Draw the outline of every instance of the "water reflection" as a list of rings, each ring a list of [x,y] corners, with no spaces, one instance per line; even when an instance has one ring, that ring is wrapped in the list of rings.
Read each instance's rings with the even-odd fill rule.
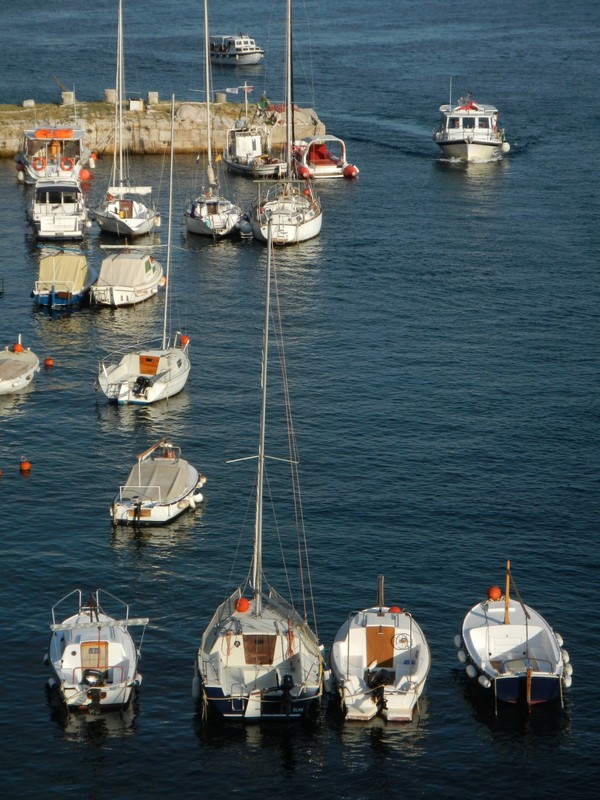
[[[84,742],[95,747],[100,747],[108,738],[123,738],[136,733],[136,719],[140,712],[138,700],[134,699],[124,710],[97,714],[89,714],[70,712],[66,707],[55,691],[47,689],[48,704],[50,709],[50,717],[64,732],[64,738],[69,741]]]
[[[154,404],[142,406],[122,405],[107,402],[101,393],[97,394],[96,412],[101,431],[110,435],[114,435],[115,431],[124,432],[142,432],[152,440],[158,439],[167,432],[175,439],[179,437],[185,420],[191,407],[191,399],[189,393],[185,389],[179,394]]]
[[[16,393],[12,394],[0,395],[0,418],[5,417],[10,417],[13,422],[16,415],[19,416],[25,412],[26,408],[24,404],[28,396],[34,389],[34,385],[30,382],[25,388]]]
[[[123,525],[115,526],[111,525],[111,547],[120,550],[130,549],[138,556],[143,555],[148,548],[158,548],[161,552],[161,557],[167,558],[178,548],[201,528],[203,524],[202,520],[205,513],[206,500],[200,506],[193,510],[188,509],[183,514],[173,521],[165,525],[157,526],[127,526]],[[156,565],[152,564],[152,570]]]

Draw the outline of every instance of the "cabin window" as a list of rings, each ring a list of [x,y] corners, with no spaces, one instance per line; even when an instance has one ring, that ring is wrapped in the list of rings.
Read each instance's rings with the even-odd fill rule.
[[[274,656],[276,640],[277,636],[264,634],[259,635],[253,634],[246,634],[243,636],[244,648],[244,653],[246,664],[251,665],[272,665]]]
[[[451,117],[449,121],[449,128],[454,129],[458,129],[460,126],[460,122],[459,118],[455,117]]]
[[[474,129],[475,127],[475,118],[473,117],[467,117],[463,118],[463,128],[466,129]]]
[[[479,128],[484,129],[489,129],[490,127],[490,122],[489,118],[480,118],[478,124]]]

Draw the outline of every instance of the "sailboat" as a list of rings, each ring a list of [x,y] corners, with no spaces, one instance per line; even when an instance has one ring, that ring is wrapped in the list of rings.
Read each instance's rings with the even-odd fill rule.
[[[571,686],[573,669],[568,652],[563,647],[563,639],[537,611],[523,603],[511,572],[510,561],[507,561],[504,596],[499,586],[489,587],[486,600],[475,605],[464,618],[461,634],[457,634],[454,639],[459,661],[465,664],[467,675],[476,680],[484,689],[492,691],[496,710],[498,700],[512,704],[525,704],[530,708],[536,704],[559,700],[563,703],[562,690]],[[510,597],[511,583],[517,599]]]
[[[229,236],[237,229],[237,225],[242,215],[242,209],[219,193],[219,185],[212,162],[212,133],[211,100],[212,88],[210,58],[210,48],[208,28],[208,0],[204,0],[204,49],[205,71],[206,107],[207,141],[207,177],[208,185],[204,187],[199,195],[187,205],[184,211],[184,218],[187,231],[195,234],[211,236],[218,239]]]
[[[322,656],[316,635],[309,626],[306,612],[303,617],[292,604],[267,584],[263,572],[263,486],[265,478],[265,443],[271,272],[272,240],[269,229],[261,384],[262,398],[257,470],[253,557],[249,585],[241,585],[219,606],[203,634],[196,659],[192,694],[206,713],[210,708],[225,718],[247,721],[284,718],[296,719],[305,716],[322,693]],[[292,469],[296,465],[292,440]],[[286,403],[288,420],[290,410]],[[249,598],[244,594],[248,587]]]
[[[94,212],[95,218],[102,231],[122,237],[132,238],[147,234],[160,225],[160,216],[156,210],[147,206],[142,198],[151,194],[152,190],[151,186],[130,186],[124,159],[123,136],[123,105],[125,100],[122,8],[122,0],[118,2],[118,28],[115,125],[116,141],[111,177],[111,184],[102,203]]]
[[[169,310],[172,224],[173,182],[174,98],[173,96],[171,115],[171,147],[168,236],[165,275],[166,279],[164,315],[162,340],[161,345],[134,351],[112,353],[100,362],[97,381],[97,385],[110,400],[123,404],[141,404],[146,405],[176,395],[185,387],[190,371],[190,363],[188,355],[189,337],[177,331],[172,338],[168,336]]]
[[[292,178],[293,141],[292,54],[292,0],[286,0],[286,177],[277,183],[266,182],[266,190],[260,181],[257,201],[250,208],[250,222],[254,236],[260,241],[267,242],[267,229],[271,224],[273,243],[281,245],[294,244],[313,238],[320,234],[322,223],[322,211],[320,201],[314,190],[310,180],[299,181]]]

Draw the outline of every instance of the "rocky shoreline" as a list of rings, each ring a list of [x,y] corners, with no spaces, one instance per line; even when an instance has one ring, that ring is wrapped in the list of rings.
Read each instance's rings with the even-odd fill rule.
[[[0,107],[0,158],[12,158],[21,150],[24,130],[42,127],[74,127],[83,129],[86,133],[85,144],[100,156],[113,154],[115,102],[78,102],[74,104],[36,104],[30,99],[22,107],[5,105]],[[123,111],[125,146],[130,153],[142,155],[162,154],[170,148],[171,132],[171,103],[156,100],[152,102],[141,100],[129,100],[127,109]],[[198,102],[175,102],[174,144],[176,154],[206,152],[206,104]],[[223,102],[210,103],[213,123],[213,145],[218,151],[225,146],[226,131],[244,116],[245,109],[243,104],[227,102],[226,97]],[[272,145],[282,144],[285,138],[285,116],[281,105],[272,105],[262,108],[255,104],[248,104],[248,121],[265,122],[270,126]],[[325,133],[325,127],[312,109],[294,109],[295,137],[300,138]]]

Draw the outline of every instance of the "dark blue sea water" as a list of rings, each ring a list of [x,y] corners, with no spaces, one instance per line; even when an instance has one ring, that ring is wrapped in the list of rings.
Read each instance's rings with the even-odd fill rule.
[[[320,638],[327,648],[349,611],[373,602],[377,574],[386,574],[387,599],[412,610],[431,642],[432,664],[419,718],[409,725],[344,724],[325,707],[313,725],[202,729],[191,700],[192,665],[202,630],[225,592],[251,498],[253,467],[224,462],[256,451],[265,248],[257,243],[187,240],[176,218],[172,286],[175,320],[191,337],[192,374],[185,391],[173,401],[144,409],[112,408],[93,390],[98,358],[117,345],[150,337],[161,329],[162,297],[133,310],[79,312],[51,317],[33,310],[30,297],[39,256],[24,224],[29,191],[16,184],[13,161],[0,161],[0,280],[0,345],[11,343],[19,332],[40,357],[56,359],[25,394],[0,399],[2,611],[2,796],[8,798],[332,798],[359,800],[383,797],[591,797],[598,778],[600,694],[596,682],[599,486],[598,322],[600,261],[597,170],[599,6],[587,0],[502,0],[494,4],[401,0],[391,4],[296,2],[298,103],[314,106],[330,131],[343,136],[361,173],[357,182],[322,185],[324,220],[320,239],[276,253]],[[522,596],[561,632],[575,668],[564,712],[493,718],[458,666],[452,641],[465,613],[502,574],[509,557]],[[137,703],[126,716],[91,722],[64,719],[46,701],[44,664],[52,604],[72,589],[100,586],[131,602],[133,614],[151,617],[143,648],[143,682]],[[1,102],[60,101],[59,82],[89,101],[114,84],[116,0],[44,6],[4,0],[0,14]],[[130,94],[197,99],[201,84],[201,3],[125,0],[126,69]],[[136,454],[167,432],[208,478],[205,508],[165,528],[138,535],[111,529],[107,506]],[[452,76],[454,98],[471,90],[476,99],[498,105],[512,151],[497,164],[460,166],[442,161],[430,137]],[[210,10],[214,33],[247,30],[270,50],[264,67],[214,75],[215,90],[247,80],[281,98],[282,4],[230,1]],[[176,158],[175,203],[179,210],[200,181],[193,157]],[[136,163],[159,191],[164,220],[167,207],[166,164],[157,156]],[[225,188],[246,206],[255,195],[252,182],[227,177]],[[110,165],[102,160],[89,189],[90,206],[105,191]],[[84,248],[99,267],[99,236],[94,228]],[[28,479],[18,473],[21,455],[33,464]],[[232,580],[242,578],[247,561],[240,555]],[[270,581],[284,588],[274,565]]]

